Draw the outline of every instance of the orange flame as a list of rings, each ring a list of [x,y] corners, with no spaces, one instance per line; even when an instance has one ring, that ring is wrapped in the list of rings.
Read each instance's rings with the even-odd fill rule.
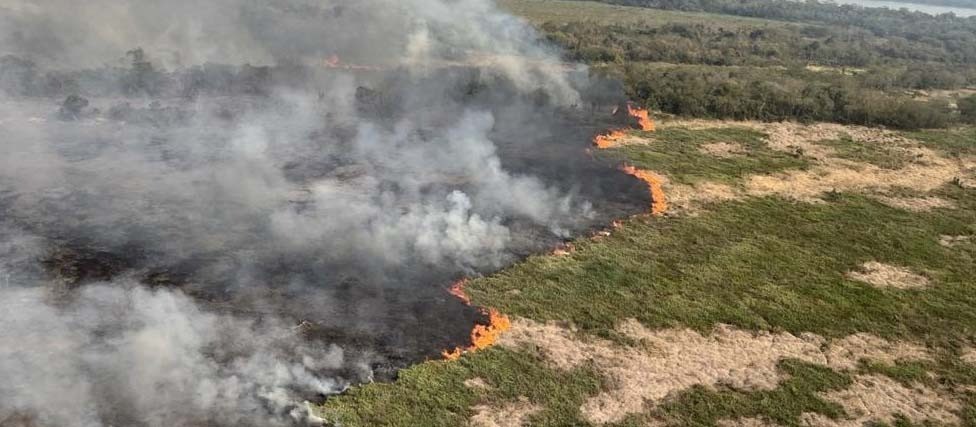
[[[470,305],[471,303],[470,299],[466,293],[463,287],[467,284],[467,280],[460,280],[452,285],[448,292],[455,297],[461,300],[466,305]]]
[[[601,149],[607,149],[616,146],[618,142],[626,136],[626,132],[619,130],[612,130],[609,134],[596,136],[594,140],[594,145]]]
[[[665,194],[663,190],[663,181],[661,177],[652,172],[639,169],[629,165],[625,165],[620,169],[626,173],[640,179],[648,184],[652,200],[651,213],[654,215],[662,215],[667,211],[668,206]]]
[[[613,148],[618,145],[620,141],[624,139],[627,135],[625,129],[615,129],[606,134],[596,136],[594,140],[594,145],[601,149]],[[629,115],[637,120],[641,131],[651,132],[655,131],[655,123],[651,118],[648,110],[635,107],[629,103],[627,105],[627,111]],[[615,108],[613,113],[615,116],[619,110]]]
[[[655,123],[650,117],[649,110],[634,107],[630,104],[627,106],[629,115],[637,119],[643,131],[651,132],[655,131]]]
[[[511,322],[509,318],[494,308],[481,309],[483,313],[487,315],[489,321],[487,325],[476,324],[470,334],[471,345],[463,348],[459,347],[452,350],[446,350],[442,352],[442,356],[448,360],[457,360],[462,354],[483,349],[494,345],[498,340],[503,332],[511,328]],[[464,290],[464,286],[467,284],[467,280],[461,280],[452,285],[448,292],[460,300],[467,305],[471,304],[470,298]]]

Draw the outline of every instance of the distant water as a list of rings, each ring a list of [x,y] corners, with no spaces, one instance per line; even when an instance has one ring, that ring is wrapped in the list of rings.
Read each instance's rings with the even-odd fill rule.
[[[921,12],[933,15],[937,15],[951,12],[960,17],[965,17],[976,16],[976,9],[957,7],[912,3],[908,3],[880,0],[831,0],[835,3],[840,4],[851,4],[866,7],[895,9],[896,10],[904,8],[913,11]]]

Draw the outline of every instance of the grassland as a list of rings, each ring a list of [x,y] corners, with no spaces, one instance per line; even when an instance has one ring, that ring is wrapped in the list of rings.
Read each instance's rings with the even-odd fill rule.
[[[626,25],[630,24],[659,25],[674,23],[700,24],[710,27],[726,27],[741,25],[761,25],[782,26],[795,24],[757,18],[730,16],[726,16],[704,13],[657,10],[614,5],[588,1],[566,0],[499,0],[499,5],[513,14],[527,19],[535,24],[550,23],[590,22],[600,24]]]
[[[976,396],[969,391],[976,383],[976,365],[961,359],[976,337],[976,242],[970,240],[976,233],[976,190],[953,180],[924,196],[949,199],[955,207],[918,212],[895,208],[859,192],[828,192],[819,203],[805,203],[774,196],[741,198],[710,204],[694,215],[640,216],[627,220],[608,236],[579,239],[569,255],[536,256],[496,275],[472,281],[468,288],[475,304],[496,307],[513,317],[551,325],[570,325],[581,343],[603,339],[628,352],[645,344],[620,333],[619,324],[631,318],[653,331],[689,328],[708,336],[717,324],[729,325],[737,330],[816,335],[830,341],[865,333],[893,342],[913,342],[925,347],[934,356],[923,360],[878,361],[864,358],[854,367],[839,369],[787,358],[778,361],[779,383],[766,390],[707,383],[669,393],[667,397],[608,425],[713,425],[724,419],[757,418],[770,425],[806,425],[811,413],[838,422],[852,416],[838,401],[824,397],[844,391],[860,378],[886,377],[906,386],[936,388],[959,404],[953,413],[958,424],[976,425]],[[405,371],[398,383],[366,385],[328,402],[323,409],[326,418],[344,426],[467,425],[479,412],[521,401],[537,409],[521,420],[530,425],[594,425],[579,410],[586,399],[615,388],[614,378],[590,361],[567,371],[551,364],[541,344],[496,348],[464,356],[458,362],[430,362]],[[682,182],[716,181],[735,185],[751,174],[808,167],[813,160],[769,148],[761,132],[734,127],[696,128],[666,127],[646,143],[629,144],[607,153]],[[870,260],[904,267],[927,277],[931,285],[914,289],[871,286],[848,275]],[[971,129],[910,134],[920,145],[936,149],[941,155],[963,157],[973,154]],[[828,143],[840,158],[897,168],[885,150],[846,138]],[[707,158],[698,148],[718,140],[735,142],[748,147],[749,155]],[[887,421],[903,426],[926,422],[898,413]],[[464,383],[476,379],[485,386],[476,388]],[[944,236],[959,237],[948,246]]]
[[[976,425],[976,179],[976,127],[898,133],[858,127],[693,121],[665,122],[655,133],[633,132],[624,144],[597,154],[665,177],[665,194],[681,199],[667,216],[638,215],[601,234],[577,239],[566,253],[535,256],[497,274],[472,280],[466,288],[475,305],[497,308],[514,320],[514,327],[500,345],[450,361],[431,361],[403,371],[397,383],[364,385],[327,401],[318,411],[328,423],[343,426],[741,426]],[[502,6],[538,25],[581,22],[599,25],[652,27],[675,23],[747,31],[766,27],[794,31],[800,24],[749,18],[635,8],[582,1],[546,0],[501,0]],[[783,184],[775,191],[756,191],[756,180]],[[675,65],[644,62],[648,69]],[[723,188],[721,198],[707,193],[713,188]],[[815,186],[794,192],[790,186]]]

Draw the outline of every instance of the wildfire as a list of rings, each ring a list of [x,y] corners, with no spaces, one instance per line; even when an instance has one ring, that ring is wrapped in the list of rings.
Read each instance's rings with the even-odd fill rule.
[[[471,305],[470,299],[464,291],[464,287],[468,281],[462,280],[455,283],[449,288],[448,292],[452,295],[459,299],[467,305]]]
[[[648,132],[655,132],[655,123],[651,118],[648,110],[635,107],[629,102],[626,107],[629,116],[637,120],[640,130]],[[625,129],[616,129],[610,131],[608,134],[595,136],[594,145],[601,149],[605,149],[614,147],[627,136]],[[618,113],[618,109],[614,109],[614,116]]]
[[[625,132],[618,130],[612,130],[609,134],[605,135],[599,135],[595,137],[594,144],[595,146],[601,149],[607,149],[616,146],[618,141],[622,139],[626,136]]]
[[[647,183],[652,197],[651,214],[656,215],[662,215],[667,211],[668,206],[663,188],[663,181],[661,177],[652,172],[638,169],[628,165],[622,165],[621,170]],[[635,107],[628,102],[627,107],[628,115],[635,118],[643,131],[650,132],[655,131],[655,123],[651,118],[648,110]],[[606,149],[614,147],[627,135],[623,129],[611,130],[608,134],[595,136],[594,145],[600,149]],[[615,108],[614,115],[619,112]]]
[[[643,131],[651,132],[655,131],[655,125],[654,121],[650,118],[649,111],[645,109],[636,108],[631,105],[629,103],[627,107],[629,115],[637,119]]]
[[[665,194],[663,190],[663,181],[661,177],[652,172],[639,169],[625,164],[620,170],[639,179],[647,183],[650,190],[652,200],[651,213],[654,215],[662,215],[667,211],[668,206]]]
[[[484,314],[488,316],[489,321],[487,325],[476,324],[471,333],[471,345],[467,347],[458,347],[452,350],[446,350],[442,352],[443,357],[448,360],[455,360],[461,357],[464,353],[483,349],[491,346],[497,342],[503,332],[511,328],[511,322],[509,318],[493,308],[481,309]],[[457,282],[449,289],[449,293],[459,299],[467,305],[471,304],[469,296],[465,293],[464,288],[467,282],[465,279]]]

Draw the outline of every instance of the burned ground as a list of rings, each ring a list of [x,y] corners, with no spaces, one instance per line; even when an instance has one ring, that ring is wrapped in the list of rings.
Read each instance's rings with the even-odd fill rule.
[[[509,269],[468,284],[474,303],[494,306],[513,317],[513,330],[502,337],[503,347],[469,355],[456,362],[432,362],[409,370],[405,380],[389,386],[365,386],[326,402],[320,413],[344,425],[456,425],[477,413],[473,408],[502,408],[524,397],[537,409],[523,425],[861,425],[865,423],[967,425],[972,422],[972,385],[976,383],[970,348],[976,323],[972,315],[973,251],[974,193],[962,183],[974,174],[971,154],[962,152],[971,129],[914,134],[829,125],[675,121],[659,123],[657,134],[633,133],[620,146],[599,153],[662,174],[671,209],[665,216],[637,216],[554,255],[533,257]],[[886,204],[878,195],[906,198],[938,197],[952,203],[925,211]],[[750,193],[756,179],[774,181],[798,175],[810,176],[809,186],[782,186],[784,192]],[[871,162],[885,160],[891,149],[926,152],[887,172]],[[698,147],[721,142],[748,147],[740,156],[709,152]],[[842,152],[826,148],[839,131],[852,137],[843,143],[862,145]],[[898,180],[875,178],[908,172],[918,185],[903,187]],[[462,382],[477,377],[484,386],[473,394]],[[426,387],[436,391],[431,398],[406,396]],[[838,158],[846,152],[861,152],[859,160]],[[834,179],[849,168],[851,180]]]

